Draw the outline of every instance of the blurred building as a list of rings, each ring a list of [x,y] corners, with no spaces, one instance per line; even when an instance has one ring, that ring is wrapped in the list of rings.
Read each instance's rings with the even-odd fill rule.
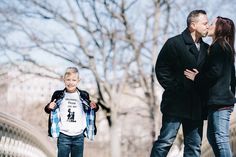
[[[29,110],[30,106],[34,108],[41,104],[41,106],[45,105],[45,102],[48,102],[53,92],[54,91],[61,88],[63,84],[58,75],[30,63],[24,62],[23,63],[15,64],[14,65],[8,64],[1,66],[0,71],[0,94],[1,102],[0,107],[1,111],[10,114],[15,114],[13,115],[21,119],[22,119],[24,113]]]
[[[6,67],[5,69],[2,65],[1,67],[2,67],[4,68],[0,68],[0,98],[1,102],[0,106],[3,106],[7,104],[7,92],[6,92],[8,88],[8,71]]]

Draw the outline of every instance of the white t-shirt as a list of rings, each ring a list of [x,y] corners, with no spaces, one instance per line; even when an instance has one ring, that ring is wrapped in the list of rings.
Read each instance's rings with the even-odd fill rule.
[[[73,136],[81,134],[86,127],[86,115],[83,109],[82,103],[81,103],[79,94],[78,92],[72,93],[68,93],[66,92],[64,97],[59,108],[60,112],[60,116],[61,120],[59,124],[60,128],[60,132],[70,136]]]

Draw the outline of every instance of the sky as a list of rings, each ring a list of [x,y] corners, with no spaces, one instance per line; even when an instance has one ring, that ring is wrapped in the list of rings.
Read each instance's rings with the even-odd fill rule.
[[[196,9],[203,9],[207,11],[210,23],[215,17],[220,16],[227,17],[233,19],[236,23],[236,14],[234,11],[236,7],[236,1],[234,0],[228,1],[230,0],[197,0],[199,1],[191,0],[178,0],[177,2],[173,0],[169,2],[174,2],[177,4],[171,4],[172,7],[170,24],[175,26],[169,30],[168,38],[169,37],[176,35],[180,33],[185,29],[186,25],[186,20],[187,15],[191,10]],[[59,25],[53,21],[49,20],[41,20],[29,18],[24,18],[23,21],[29,24],[34,26],[34,32],[38,32],[37,36],[38,35],[47,39],[54,38],[58,40],[63,39],[63,41],[69,41],[73,43],[77,42],[76,38],[72,35],[64,25]],[[129,15],[130,19],[134,21],[138,21],[136,26],[134,28],[137,30],[141,30],[143,26],[142,19],[145,18],[144,13],[151,11],[147,8],[151,7],[151,1],[147,0],[139,0],[130,8]],[[60,65],[64,69],[68,66],[73,66],[73,64],[68,62],[64,60],[36,49],[28,54],[40,64],[51,66],[55,66]],[[7,37],[8,43],[19,45],[17,46],[27,45],[28,41],[27,37],[23,34],[19,32],[14,31],[10,31],[4,30],[5,27],[0,29],[0,31],[4,31],[3,36]],[[6,62],[8,60],[15,61],[23,58],[5,49],[4,48],[0,54],[0,63]],[[62,11],[66,11],[66,8],[63,8],[64,4],[62,3],[58,3],[58,8]],[[162,44],[159,44],[158,51],[161,47],[165,41],[160,37]],[[5,2],[1,6],[7,8],[7,1],[2,1]],[[209,43],[211,42],[210,38],[205,38],[204,40]],[[23,18],[15,16],[18,22]],[[162,20],[165,15],[163,14],[160,17]],[[0,39],[0,45],[4,43]],[[52,4],[56,2],[51,1]],[[137,31],[136,34],[141,33]],[[125,2],[131,2],[130,0]],[[0,13],[0,19],[1,17],[1,11]],[[4,54],[8,54],[5,57]]]

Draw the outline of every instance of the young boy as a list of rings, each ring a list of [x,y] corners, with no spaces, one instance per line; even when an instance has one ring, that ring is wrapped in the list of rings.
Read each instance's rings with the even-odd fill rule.
[[[96,135],[95,117],[95,113],[98,109],[98,107],[95,103],[90,101],[88,93],[77,88],[79,81],[79,76],[78,69],[74,67],[70,67],[66,69],[64,76],[65,89],[56,91],[52,94],[51,102],[45,106],[45,112],[49,114],[49,121],[48,130],[49,136],[53,137],[57,137],[58,157],[69,157],[70,152],[72,157],[83,157],[84,136],[88,137],[89,139],[93,140],[95,133]]]

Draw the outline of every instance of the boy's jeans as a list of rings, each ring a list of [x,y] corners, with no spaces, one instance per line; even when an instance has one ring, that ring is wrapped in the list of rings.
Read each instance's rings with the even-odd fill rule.
[[[179,118],[172,116],[167,115],[163,115],[162,123],[162,127],[157,141],[154,143],[151,154],[151,157],[166,157],[175,139],[179,129],[179,128],[182,123],[183,128],[184,140],[184,146],[185,144],[184,151],[184,157],[200,157],[201,149],[202,132],[203,128],[203,121],[201,120],[196,121]]]
[[[71,157],[83,157],[83,151],[84,141],[84,137],[83,133],[79,135],[73,136],[69,136],[62,133],[61,132],[58,138],[57,144],[58,150],[58,157],[69,157],[70,152],[71,153]]]
[[[213,150],[216,157],[232,157],[232,155],[229,140],[229,130],[230,120],[230,116],[233,110],[233,107],[228,109],[222,110],[213,110],[209,111],[208,118],[208,122],[207,137],[210,144]]]

